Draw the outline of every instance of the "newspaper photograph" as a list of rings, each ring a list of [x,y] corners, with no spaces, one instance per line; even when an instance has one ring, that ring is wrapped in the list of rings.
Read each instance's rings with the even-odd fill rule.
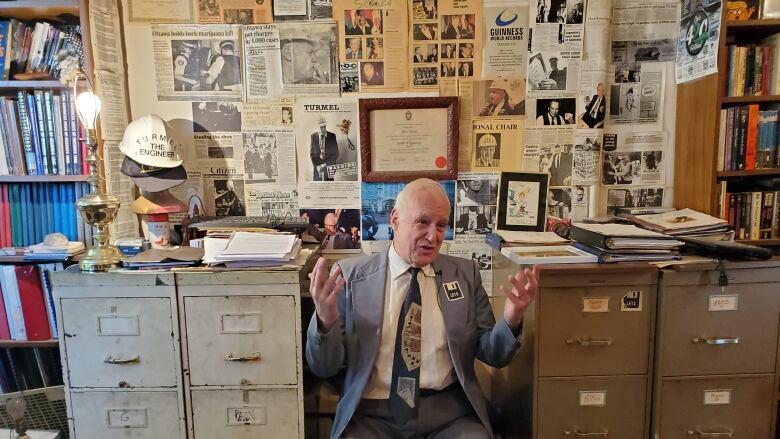
[[[269,184],[289,186],[295,186],[296,182],[295,165],[295,139],[292,127],[264,127],[247,130],[242,133],[243,141],[243,147],[244,178],[248,184]]]
[[[300,216],[309,220],[309,228],[301,237],[304,242],[321,243],[322,253],[360,253],[361,247],[361,213],[359,209],[337,209],[300,209]]]
[[[681,8],[681,17],[677,45],[675,69],[676,73],[676,80],[678,84],[688,82],[702,77],[717,72],[717,65],[721,18],[721,1],[701,1],[683,0]]]
[[[286,22],[277,24],[280,40],[281,66],[283,93],[296,96],[338,94],[339,90],[337,35],[336,24],[331,22]]]
[[[337,20],[338,36],[338,59],[342,62],[357,62],[358,64],[361,91],[406,91],[407,75],[407,65],[408,13],[406,0],[386,0],[382,2],[358,2],[354,0],[334,0],[332,6],[333,19]],[[359,87],[353,84],[354,90]],[[375,4],[382,6],[367,6]]]
[[[597,185],[599,182],[599,169],[601,145],[603,135],[602,130],[596,129],[589,130],[579,129],[574,131],[574,160],[572,184],[577,185]]]
[[[613,41],[611,45],[611,56],[612,64],[627,64],[631,65],[646,62],[659,62],[674,61],[677,41],[671,38],[656,40],[630,41]]]
[[[661,113],[663,106],[664,84],[664,72],[663,65],[658,63],[643,63],[641,67],[641,72],[633,70],[626,74],[616,75],[615,82],[610,86],[609,107],[609,122],[614,125],[637,124],[652,125],[656,128],[660,128],[662,122]]]
[[[361,199],[362,223],[361,227],[364,241],[393,240],[393,230],[390,223],[390,214],[394,206],[398,194],[408,183],[371,183],[363,182],[361,186]],[[455,181],[439,181],[447,195],[451,206],[455,206]],[[454,209],[445,231],[444,240],[453,240],[453,223]]]
[[[360,91],[360,80],[358,62],[342,62],[339,69],[341,93],[351,93]]]
[[[193,133],[222,132],[240,132],[242,127],[242,104],[235,102],[220,102],[200,101],[191,103],[192,113]]]
[[[582,66],[581,75],[580,89],[578,93],[577,108],[577,128],[603,128],[607,104],[607,99],[605,94],[606,88],[605,84],[607,77],[607,71],[603,63],[589,62],[583,62]]]
[[[587,186],[576,186],[575,185],[571,202],[571,215],[570,217],[573,222],[579,222],[589,217],[590,197],[591,188]]]
[[[493,293],[492,288],[493,283],[492,278],[493,271],[492,268],[492,248],[483,242],[459,242],[457,237],[456,241],[449,243],[447,253],[451,256],[460,257],[468,260],[472,260],[480,270],[480,275],[482,280],[482,284],[488,296],[492,296]],[[484,241],[482,236],[477,236]]]
[[[667,134],[661,130],[657,132],[615,133],[605,133],[603,139],[603,147],[604,153],[602,161],[602,185],[665,185],[665,162],[667,139]]]
[[[281,94],[283,89],[279,31],[276,25],[268,24],[264,25],[243,26],[244,56],[244,76],[246,80],[246,97],[247,101],[262,99],[271,96],[277,96]]]
[[[185,26],[181,25],[170,26],[156,25],[151,27],[157,96],[159,101],[241,101],[243,95],[240,42],[240,26],[234,25]]]
[[[335,206],[341,206],[347,208],[358,208],[360,195],[359,182],[359,163],[357,111],[357,103],[339,99],[300,99],[296,100],[294,112],[298,163],[300,198],[299,202],[302,208],[325,208]]]
[[[571,219],[572,201],[571,187],[560,187],[558,188],[550,188],[547,193],[547,218],[551,217],[561,219]]]
[[[191,23],[195,22],[195,7],[192,0],[160,0],[153,2],[146,0],[130,0],[126,2],[128,18],[128,21],[132,23]],[[96,7],[92,3],[90,7]]]
[[[176,199],[180,200],[187,206],[187,210],[183,212],[173,213],[169,214],[169,219],[172,224],[181,224],[184,217],[192,218],[198,216],[212,215],[214,213],[207,213],[204,209],[203,198],[204,200],[202,174],[199,170],[187,171],[187,178],[185,182],[177,186],[170,188],[170,192]]]
[[[293,114],[293,107],[294,99],[291,97],[280,97],[264,99],[262,101],[248,102],[241,104],[240,109],[241,126],[246,129],[265,126],[284,126],[293,125],[294,121]]]
[[[455,229],[456,241],[460,238],[490,233],[495,224],[497,212],[497,198],[499,173],[460,173],[456,185]]]
[[[200,165],[208,164],[209,166],[226,165],[240,169],[240,178],[244,176],[243,161],[243,138],[242,133],[212,132],[207,133],[194,133],[195,157]]]
[[[279,220],[287,218],[296,218],[299,216],[298,195],[297,189],[295,185],[275,186],[270,186],[263,184],[253,184],[246,181],[245,188],[247,200],[247,216],[269,216],[274,219]]]
[[[608,189],[607,194],[607,203],[608,211],[613,211],[617,208],[626,207],[624,208],[639,207],[661,207],[663,204],[664,187],[644,187],[642,188],[622,188]]]
[[[204,192],[204,206],[207,212],[212,212],[217,216],[246,216],[246,208],[243,175],[243,170],[236,166],[203,166],[200,170],[203,176]]]
[[[522,0],[507,6],[497,7],[486,7],[484,11],[485,25],[484,23],[485,34],[483,56],[483,77],[518,76],[524,80],[527,67],[527,52],[529,32],[529,9],[528,0]]]
[[[553,0],[549,1],[538,1],[536,8],[536,16],[532,26],[531,52],[567,52],[576,53],[579,60],[583,45],[583,32],[584,8],[585,0]]]
[[[522,171],[548,173],[550,177],[549,186],[571,186],[572,182],[574,146],[573,141],[573,129],[525,128],[524,148],[522,160]]]
[[[580,52],[532,52],[528,62],[527,79],[527,92],[529,97],[556,97],[568,95],[573,96],[578,90],[581,60],[579,60]]]
[[[500,78],[472,81],[472,102],[471,115],[474,117],[491,117],[495,118],[518,117],[525,117],[525,103],[526,97],[525,88],[526,84],[524,79],[519,77],[506,77]]]
[[[309,20],[332,20],[332,12],[333,0],[310,0],[309,9]]]
[[[248,25],[258,23],[271,23],[273,19],[270,1],[246,0],[193,0],[197,12],[198,23],[218,23]]]
[[[409,68],[410,88],[416,90],[439,89],[439,78],[469,78],[480,77],[482,73],[482,53],[483,9],[481,0],[474,0],[466,2],[458,0],[438,0],[430,2],[423,0],[412,0],[410,38]]]
[[[569,97],[565,98],[551,98],[527,99],[526,111],[527,117],[527,126],[532,126],[569,125],[573,128],[575,123],[577,106],[575,97]]]
[[[499,120],[479,119],[472,122],[473,133],[473,144],[470,149],[471,162],[468,169],[474,172],[495,172],[500,170],[502,161],[506,164],[517,163],[522,155],[522,142],[523,126],[520,121],[512,120]]]

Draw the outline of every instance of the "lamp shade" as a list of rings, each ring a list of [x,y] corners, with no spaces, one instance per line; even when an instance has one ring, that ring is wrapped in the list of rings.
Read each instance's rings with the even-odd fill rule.
[[[101,109],[101,101],[99,97],[89,90],[78,95],[76,99],[75,104],[78,116],[85,129],[89,130],[91,129],[95,129],[97,117]]]

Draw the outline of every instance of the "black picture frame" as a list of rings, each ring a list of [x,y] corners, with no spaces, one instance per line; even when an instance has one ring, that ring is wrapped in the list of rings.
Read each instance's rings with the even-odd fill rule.
[[[501,230],[518,231],[532,231],[541,232],[545,230],[547,194],[549,186],[549,174],[545,173],[513,172],[502,172],[500,179],[500,188],[499,192],[497,228]],[[532,205],[518,206],[520,198],[531,201]],[[518,213],[527,212],[530,217],[524,222]],[[520,188],[524,189],[522,196],[515,192]],[[536,209],[534,218],[532,209]]]

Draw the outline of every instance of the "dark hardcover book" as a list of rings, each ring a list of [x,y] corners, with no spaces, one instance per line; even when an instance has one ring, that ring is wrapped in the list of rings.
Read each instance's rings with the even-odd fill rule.
[[[56,136],[54,125],[54,116],[52,108],[52,94],[51,90],[43,90],[44,123],[45,127],[47,148],[50,158],[51,173],[55,175],[60,173]]]
[[[25,96],[27,104],[28,117],[30,126],[31,140],[36,158],[36,166],[38,166],[38,175],[42,175],[47,174],[48,165],[47,158],[45,155],[45,151],[42,146],[40,140],[41,139],[38,120],[40,113],[37,111],[34,94],[28,92]]]
[[[726,122],[725,145],[724,170],[733,170],[732,156],[733,146],[734,124],[734,107],[728,107],[726,114]]]
[[[19,110],[19,122],[25,156],[25,162],[28,175],[38,175],[39,163],[32,144],[32,134],[30,120],[30,116],[27,107],[26,93],[22,90],[17,91],[17,103]]]
[[[753,95],[754,87],[754,75],[755,67],[756,51],[756,47],[752,45],[747,47],[747,52],[745,74],[745,84],[743,92],[745,96]]]
[[[45,107],[43,100],[43,90],[34,90],[33,93],[35,105],[36,117],[35,121],[37,121],[38,131],[37,135],[39,144],[43,155],[43,160],[45,168],[45,174],[50,175],[54,175],[53,168],[53,159],[51,155],[51,150],[48,144],[49,135],[48,134],[47,117],[44,109]]]
[[[741,106],[739,109],[739,114],[738,135],[737,144],[738,150],[736,163],[738,164],[736,169],[745,170],[746,154],[748,119],[748,113],[749,111],[747,106]]]

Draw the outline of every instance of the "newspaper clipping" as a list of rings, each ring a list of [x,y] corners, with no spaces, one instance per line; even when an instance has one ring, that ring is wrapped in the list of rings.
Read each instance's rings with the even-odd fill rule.
[[[307,0],[287,0],[283,1],[274,1],[273,5],[275,21],[298,20],[304,20],[307,15]]]
[[[458,177],[456,190],[455,227],[456,240],[485,241],[480,235],[490,233],[495,224],[497,212],[497,196],[499,173],[461,173]]]
[[[341,62],[358,62],[360,86],[364,91],[402,91],[406,89],[407,75],[406,59],[408,15],[406,0],[386,0],[382,2],[360,2],[353,0],[334,0],[332,7],[333,18],[338,21],[338,57]],[[353,89],[357,90],[358,86],[353,83]],[[377,4],[378,6],[367,6]]]
[[[170,193],[177,199],[182,201],[187,207],[187,211],[169,214],[169,219],[172,224],[181,224],[183,217],[192,218],[196,216],[213,215],[213,212],[205,212],[203,200],[204,199],[203,188],[202,174],[199,170],[187,171],[187,180],[183,183],[170,189]]]
[[[218,166],[201,166],[201,172],[203,173],[204,189],[204,207],[207,212],[212,212],[217,216],[246,216],[246,208],[243,175],[243,170],[237,162],[235,167],[226,165]]]
[[[609,211],[613,211],[616,208],[624,207],[628,208],[633,207],[661,207],[663,204],[664,187],[651,187],[635,188],[612,188],[607,191],[607,206]]]
[[[281,74],[284,94],[295,95],[316,95],[339,94],[339,89],[337,36],[336,23],[320,22],[277,23],[279,31],[281,60]]]
[[[154,56],[157,94],[160,101],[208,100],[241,101],[243,92],[240,49],[240,26],[219,25],[215,26],[152,26],[153,52]]]
[[[244,178],[251,184],[276,184],[288,186],[295,186],[296,182],[295,167],[295,139],[292,127],[264,127],[245,130],[242,134],[243,140],[243,152]]]
[[[574,129],[568,128],[553,129],[535,127],[537,128],[526,128],[524,138],[525,148],[523,153],[522,170],[530,172],[540,172],[550,174],[550,187],[572,186],[572,175],[574,148],[573,142],[574,138]]]
[[[359,64],[356,62],[342,62],[339,69],[341,94],[346,93],[359,92],[360,90]]]
[[[483,9],[481,0],[462,1],[458,0],[412,0],[410,37],[411,41],[409,76],[411,89],[421,90],[430,89],[438,89],[440,84],[439,78],[469,78],[480,77],[482,73],[482,45]]]
[[[150,2],[145,0],[129,0],[127,3],[128,17],[128,21],[132,23],[178,23],[192,23],[196,20],[194,11],[197,5],[193,5],[192,0],[158,0],[154,2]],[[89,7],[95,7],[94,3]]]
[[[393,232],[390,222],[390,214],[394,206],[398,194],[408,183],[387,182],[389,183],[362,183],[360,191],[362,218],[362,232],[364,241],[393,240]],[[451,206],[455,206],[455,181],[439,181],[447,195]],[[445,230],[444,239],[452,241],[454,234],[452,217]],[[453,210],[450,216],[455,216]]]
[[[575,131],[574,136],[574,159],[572,179],[572,184],[577,185],[589,185],[598,184],[599,180],[599,175],[598,171],[602,137],[602,130],[584,130],[580,129]]]
[[[717,73],[717,63],[720,31],[721,11],[721,2],[695,2],[691,0],[684,0],[682,4],[681,17],[677,46],[676,66],[675,67],[677,84],[691,81],[713,73]]]
[[[312,20],[332,20],[332,12],[333,0],[310,0],[309,11],[309,18]]]
[[[598,1],[590,1],[587,5],[587,13],[585,19],[585,25],[583,47],[583,61],[600,61],[607,60],[609,56],[610,46],[610,29],[612,6],[612,0],[600,0]]]
[[[577,109],[576,98],[572,95],[571,97],[561,98],[551,98],[527,99],[526,103],[527,125],[534,126],[569,125],[574,127]]]
[[[580,88],[577,103],[577,128],[603,128],[606,112],[607,103],[605,79],[608,77],[605,63],[589,61],[582,64]]]
[[[485,20],[485,45],[483,55],[483,77],[513,76],[517,75],[524,80],[527,67],[527,53],[529,29],[529,11],[528,0],[523,0],[511,6],[495,7],[486,7],[484,12]]]
[[[656,185],[665,186],[666,132],[645,132],[624,134],[608,133],[604,135],[604,152],[602,162],[602,185]]]
[[[490,117],[494,118],[517,117],[525,117],[525,79],[518,77],[505,77],[485,80],[474,80],[472,83],[472,91],[473,95],[471,101],[472,105],[471,114],[474,117]]]
[[[307,232],[303,234],[302,239],[306,242],[322,243],[322,253],[359,253],[361,248],[361,233],[360,228],[361,214],[359,209],[301,209],[301,216],[308,219],[310,226]]]
[[[280,97],[282,98],[267,99],[257,102],[245,102],[238,107],[241,114],[241,124],[244,128],[248,128],[266,126],[290,126],[294,123],[293,114],[293,106],[294,100],[290,97]]]
[[[252,216],[269,216],[276,219],[297,218],[299,214],[298,197],[298,192],[295,185],[278,186],[258,185],[247,182],[246,189],[247,202],[248,206],[247,211],[247,215]]]
[[[591,193],[591,187],[585,186],[575,186],[571,202],[571,215],[570,217],[573,222],[578,222],[589,217]]]
[[[529,97],[554,97],[573,96],[577,91],[583,43],[584,0],[553,0],[538,2],[535,9],[532,30],[531,52],[527,69],[528,93]]]
[[[269,96],[277,96],[281,94],[283,89],[279,30],[274,24],[266,25],[243,26],[244,48],[244,76],[246,80],[246,100],[252,100],[263,99]]]
[[[614,83],[610,86],[609,107],[609,116],[610,124],[615,125],[637,124],[652,125],[654,129],[660,129],[662,122],[661,111],[663,107],[663,101],[665,78],[663,65],[659,63],[644,63],[635,65],[636,69],[623,70],[617,69],[614,79]]]
[[[347,208],[358,208],[360,203],[359,162],[357,112],[357,103],[338,99],[297,99],[294,112],[299,175],[300,205],[304,208],[324,208],[336,206]]]
[[[522,142],[523,126],[520,121],[512,120],[491,120],[482,119],[473,121],[473,143],[470,153],[471,161],[469,169],[475,172],[493,172],[501,169],[501,163],[518,163],[522,153]]]
[[[203,23],[220,23],[246,25],[258,23],[269,23],[273,21],[273,18],[270,1],[244,0],[193,0],[197,12],[198,22]]]
[[[482,280],[482,285],[489,297],[493,294],[492,289],[493,282],[492,279],[492,248],[483,242],[460,242],[456,241],[449,244],[447,253],[452,256],[459,257],[472,261],[476,264],[480,271],[480,275]]]

